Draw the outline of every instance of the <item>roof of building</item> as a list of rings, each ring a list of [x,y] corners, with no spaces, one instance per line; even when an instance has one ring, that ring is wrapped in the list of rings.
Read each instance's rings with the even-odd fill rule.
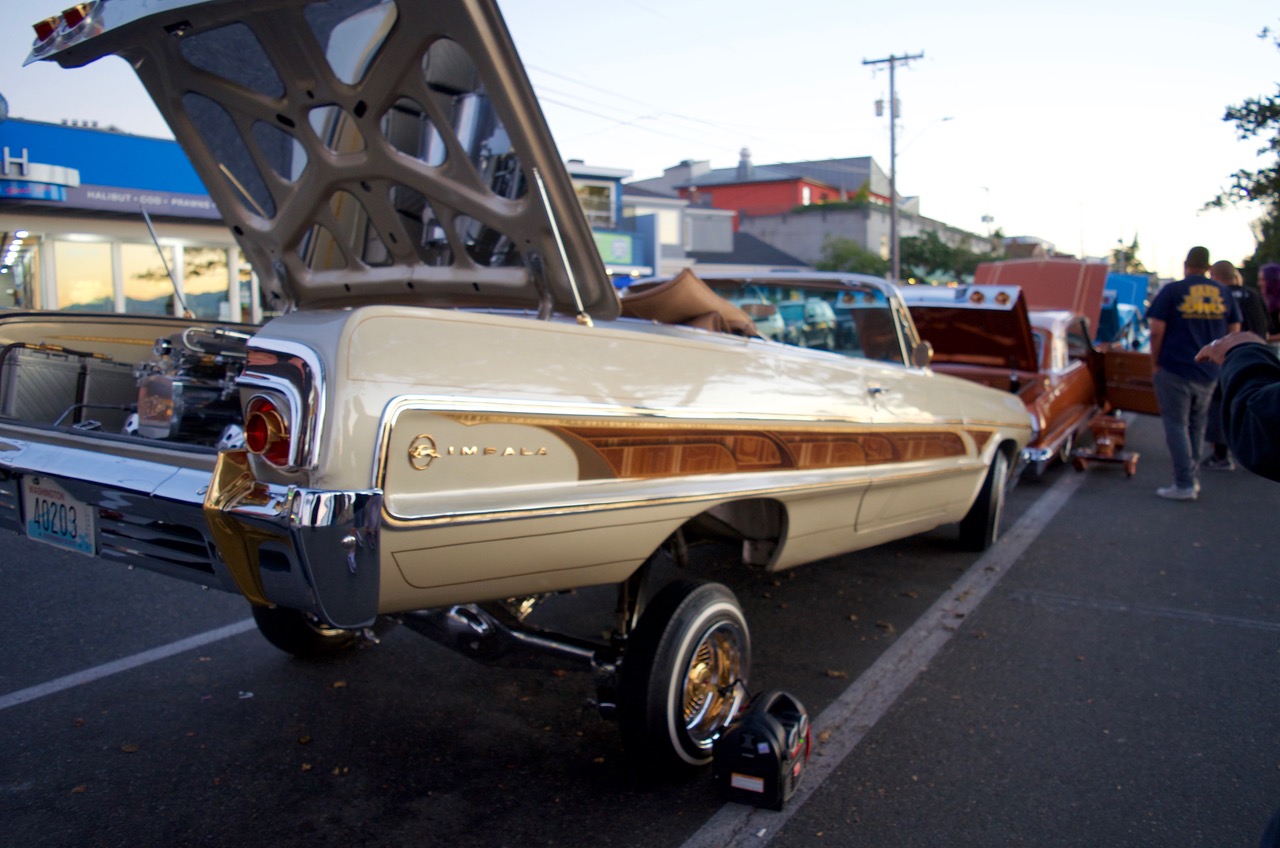
[[[749,166],[745,171],[741,166],[713,169],[692,179],[677,183],[675,187],[705,187],[753,182],[770,182],[802,179],[825,184],[838,189],[855,192],[871,179],[873,160],[866,156],[838,159],[803,161]]]
[[[671,199],[673,195],[669,192],[654,190],[635,185],[636,184],[628,183],[623,185],[623,195],[628,196],[647,197],[656,198]]]
[[[690,251],[687,256],[701,263],[734,264],[771,266],[808,267],[807,263],[796,257],[772,246],[751,234],[736,232],[733,236],[733,248],[732,252]]]

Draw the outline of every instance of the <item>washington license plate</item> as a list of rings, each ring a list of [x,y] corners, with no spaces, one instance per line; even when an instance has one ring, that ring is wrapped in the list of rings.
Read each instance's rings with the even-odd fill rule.
[[[29,538],[88,555],[95,555],[94,508],[72,497],[58,484],[47,478],[26,477],[23,481],[22,493],[24,512],[26,519],[26,534]]]

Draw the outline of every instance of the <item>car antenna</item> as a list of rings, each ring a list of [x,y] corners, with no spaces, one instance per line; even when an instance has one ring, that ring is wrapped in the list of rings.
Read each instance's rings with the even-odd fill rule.
[[[181,293],[159,242],[150,217],[146,209],[142,207],[141,212],[147,227],[172,286],[174,295],[183,312],[183,317],[193,318],[194,314],[189,310]]]

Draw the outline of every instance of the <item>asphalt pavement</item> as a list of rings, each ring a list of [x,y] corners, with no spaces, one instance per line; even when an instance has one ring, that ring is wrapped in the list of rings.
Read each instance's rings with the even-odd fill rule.
[[[60,552],[17,537],[0,538],[0,628],[0,818],[7,843],[28,846],[206,845],[695,846],[700,845],[1253,846],[1280,800],[1280,580],[1273,553],[1280,549],[1279,486],[1243,471],[1205,473],[1200,501],[1179,504],[1154,497],[1171,475],[1157,420],[1140,418],[1129,429],[1129,446],[1143,454],[1134,479],[1110,465],[1079,473],[1061,468],[1012,492],[1003,541],[983,557],[955,550],[953,527],[777,575],[742,574],[708,551],[700,567],[729,581],[745,606],[755,641],[753,688],[784,688],[839,725],[815,724],[815,750],[800,793],[781,814],[723,803],[705,773],[658,785],[637,780],[621,753],[615,727],[590,708],[590,680],[574,670],[499,670],[453,655],[401,627],[341,658],[305,664],[278,653],[249,628],[244,601],[164,577]]]
[[[1153,491],[1172,476],[1157,419],[1139,418],[1129,429],[1129,446],[1142,453],[1137,476],[1129,480],[1112,468],[1098,467],[945,649],[773,844],[808,845],[819,832],[841,844],[909,846],[937,845],[1254,846],[1280,799],[1280,574],[1275,553],[1280,550],[1280,486],[1244,471],[1204,473],[1200,500],[1188,503],[1163,501]]]

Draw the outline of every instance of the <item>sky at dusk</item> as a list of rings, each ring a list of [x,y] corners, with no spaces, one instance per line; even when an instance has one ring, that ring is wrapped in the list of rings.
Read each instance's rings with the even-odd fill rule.
[[[888,72],[863,61],[923,53],[895,73],[901,110],[897,148],[898,192],[920,197],[922,215],[981,234],[997,226],[1007,235],[1039,236],[1068,253],[1099,257],[1137,237],[1140,259],[1163,276],[1179,275],[1187,247],[1204,243],[1216,258],[1240,262],[1254,251],[1250,225],[1258,209],[1202,210],[1240,168],[1258,168],[1257,141],[1241,141],[1222,117],[1226,106],[1275,92],[1280,75],[1280,48],[1258,36],[1265,26],[1280,31],[1278,6],[1261,0],[1076,2],[1069,6],[1000,2],[849,3],[845,0],[732,0],[617,0],[590,4],[565,0],[509,0],[500,4],[563,156],[650,177],[683,160],[709,160],[713,167],[734,167],[744,146],[757,164],[870,155],[889,170],[889,119],[876,116],[875,102],[888,97]],[[33,38],[29,23],[62,9],[56,0],[43,9],[36,0],[0,0],[8,24],[0,30],[0,89],[14,117],[44,121],[92,121],[142,135],[171,135],[126,64],[113,57],[87,69],[66,71],[46,62],[22,68]]]

